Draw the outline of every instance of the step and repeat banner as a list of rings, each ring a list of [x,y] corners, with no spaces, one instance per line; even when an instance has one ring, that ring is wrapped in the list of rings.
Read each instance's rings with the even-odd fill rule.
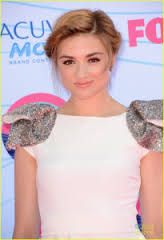
[[[122,33],[123,41],[117,59],[117,61],[112,71],[111,82],[109,90],[110,94],[118,101],[126,106],[134,99],[141,99],[146,100],[162,98],[162,19],[162,3],[158,2],[88,2],[68,2],[30,3],[24,2],[2,2],[2,24],[1,28],[2,46],[2,75],[3,79],[2,90],[2,114],[8,111],[26,103],[33,102],[48,102],[54,104],[57,108],[63,105],[69,96],[58,80],[54,73],[51,65],[44,52],[43,48],[46,38],[50,34],[55,19],[65,12],[73,9],[86,8],[95,10],[100,9],[105,11],[112,19],[118,30]],[[14,151],[8,152],[3,143],[2,150],[2,238],[11,238],[13,233],[14,221]],[[4,144],[8,137],[9,127],[2,125],[2,138]],[[138,217],[140,213],[140,209],[137,202]],[[138,224],[141,219],[138,218]]]

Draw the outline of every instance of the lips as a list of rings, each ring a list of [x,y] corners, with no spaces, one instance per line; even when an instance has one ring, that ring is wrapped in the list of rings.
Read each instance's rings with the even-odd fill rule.
[[[76,82],[75,85],[81,87],[85,87],[90,85],[93,81],[87,81],[85,82]]]

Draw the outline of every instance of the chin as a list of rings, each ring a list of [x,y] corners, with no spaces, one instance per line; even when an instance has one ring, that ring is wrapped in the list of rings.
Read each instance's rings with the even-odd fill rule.
[[[90,92],[86,93],[88,92],[85,92],[81,93],[75,93],[71,95],[73,96],[77,99],[79,99],[83,100],[88,99],[94,97],[99,93],[97,92],[92,92],[88,93]]]

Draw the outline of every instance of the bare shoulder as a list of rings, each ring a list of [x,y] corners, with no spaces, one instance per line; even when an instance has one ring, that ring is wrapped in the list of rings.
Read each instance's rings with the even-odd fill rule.
[[[32,161],[35,166],[36,162],[36,159],[24,149],[25,148],[19,145],[17,145],[15,151],[15,159],[17,159],[23,156],[24,157],[30,159],[31,163]]]
[[[115,100],[113,100],[113,105],[112,109],[113,107],[113,112],[115,112],[115,115],[120,114],[124,112],[127,112],[128,108],[119,102]]]
[[[15,167],[19,168],[23,168],[20,170],[23,171],[23,172],[27,170],[27,166],[29,171],[29,167],[30,168],[32,172],[33,169],[33,175],[35,170],[36,172],[37,166],[37,162],[35,158],[30,154],[22,147],[19,145],[16,147],[14,159],[15,163]]]
[[[158,165],[162,164],[163,160],[163,152],[151,151],[149,151],[141,160],[141,164],[150,164],[148,165],[154,164],[160,166]]]

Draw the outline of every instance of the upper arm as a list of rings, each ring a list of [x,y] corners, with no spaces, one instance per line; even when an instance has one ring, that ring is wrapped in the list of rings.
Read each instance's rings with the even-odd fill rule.
[[[34,158],[26,151],[21,147],[17,147],[15,152],[14,173],[15,178],[14,182],[15,192],[15,223],[13,237],[16,238],[34,238],[39,237],[40,227],[40,217],[37,198],[36,179],[36,171],[37,167],[35,158]]]
[[[140,169],[141,175],[141,184],[139,196],[141,211],[141,215],[143,227],[143,233],[149,238],[157,238],[161,237],[162,239],[162,172],[162,163],[163,159],[162,158],[162,154],[163,153],[150,151],[148,154],[141,159]]]

